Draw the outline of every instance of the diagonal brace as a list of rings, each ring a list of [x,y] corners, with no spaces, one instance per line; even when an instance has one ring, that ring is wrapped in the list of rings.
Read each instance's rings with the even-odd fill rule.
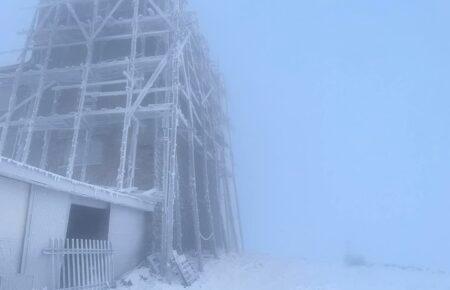
[[[84,29],[83,24],[79,18],[71,3],[70,2],[66,2],[66,6],[69,11],[70,12],[72,16],[75,20],[78,26],[86,40],[90,39],[89,38],[89,36],[86,30]]]
[[[136,100],[131,107],[129,112],[130,114],[134,114],[148,93],[149,91],[153,86],[159,76],[167,65],[169,58],[170,52],[164,56],[164,57],[159,64],[155,71],[145,85],[141,92],[138,96]],[[175,53],[175,57],[179,57],[178,56],[182,51],[187,42],[190,37],[190,34],[188,34],[183,41],[176,50]]]
[[[173,24],[168,18],[158,5],[155,4],[153,0],[148,0],[148,2],[159,16],[163,18],[166,23],[170,26],[170,28],[174,29],[174,25]]]
[[[92,38],[95,38],[101,31],[107,23],[112,16],[117,10],[119,7],[124,1],[125,0],[119,0],[108,14],[103,20],[103,21],[100,26],[96,29],[92,36]]]

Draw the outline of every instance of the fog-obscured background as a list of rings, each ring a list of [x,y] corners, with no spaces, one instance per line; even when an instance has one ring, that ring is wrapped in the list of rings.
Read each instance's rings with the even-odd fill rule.
[[[279,1],[259,0],[191,0],[191,7],[198,12],[201,26],[210,45],[212,59],[219,63],[228,87],[233,129],[235,159],[246,247],[248,251],[315,259],[341,261],[346,252],[365,256],[368,261],[421,266],[450,270],[450,88],[450,2],[443,0],[379,0],[318,0],[314,1],[292,0]],[[3,0],[0,4],[0,51],[21,48],[22,38],[17,32],[28,27],[33,0]],[[1,62],[12,59],[1,53]]]

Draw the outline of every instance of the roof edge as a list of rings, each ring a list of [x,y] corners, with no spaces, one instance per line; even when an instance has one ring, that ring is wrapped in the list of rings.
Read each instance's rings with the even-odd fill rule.
[[[92,199],[107,202],[113,204],[120,205],[144,211],[154,211],[154,203],[133,195],[124,193],[111,189],[93,185],[62,176],[34,167],[0,156],[0,176],[2,176],[18,180],[35,185],[54,190],[68,193],[73,195]]]

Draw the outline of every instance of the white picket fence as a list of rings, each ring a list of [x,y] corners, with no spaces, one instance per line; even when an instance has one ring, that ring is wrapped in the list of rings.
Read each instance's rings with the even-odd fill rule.
[[[94,290],[106,289],[110,287],[114,280],[114,274],[113,251],[111,243],[107,241],[72,239],[51,239],[50,244],[48,249],[44,250],[44,254],[51,255],[52,289],[67,289],[74,290],[78,289],[89,290]]]

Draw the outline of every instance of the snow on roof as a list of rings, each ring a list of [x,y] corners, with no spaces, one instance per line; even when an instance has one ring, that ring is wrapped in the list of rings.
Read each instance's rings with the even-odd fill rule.
[[[0,156],[0,176],[2,176],[47,188],[79,196],[107,202],[146,211],[153,211],[156,198],[149,198],[145,196],[141,197],[126,193],[124,193],[111,189],[93,185],[71,179],[34,167]]]

